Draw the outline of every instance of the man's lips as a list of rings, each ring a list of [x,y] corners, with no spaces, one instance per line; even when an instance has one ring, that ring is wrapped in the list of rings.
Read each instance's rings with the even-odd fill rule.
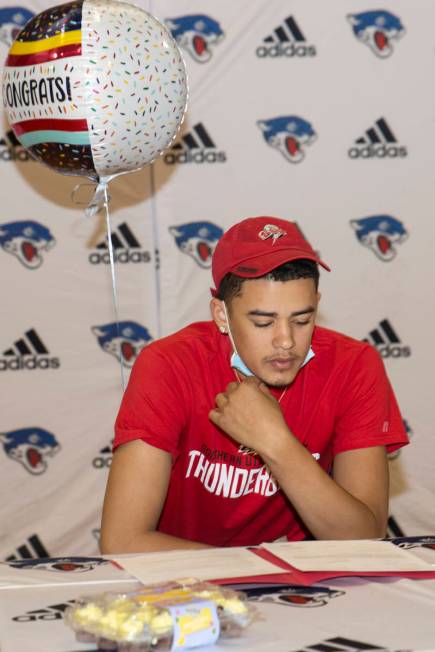
[[[288,370],[293,368],[296,363],[298,357],[291,357],[289,358],[275,358],[268,360],[268,364],[269,364],[276,370],[283,371]]]

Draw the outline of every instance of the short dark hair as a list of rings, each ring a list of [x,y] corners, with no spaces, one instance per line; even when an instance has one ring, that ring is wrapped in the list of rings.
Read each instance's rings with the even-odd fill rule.
[[[256,278],[283,282],[305,278],[313,278],[317,291],[319,280],[319,271],[317,263],[308,259],[298,259],[282,264],[261,277]],[[236,296],[240,295],[242,284],[247,280],[257,280],[238,276],[230,272],[225,275],[222,280],[215,296],[219,299],[228,302]]]

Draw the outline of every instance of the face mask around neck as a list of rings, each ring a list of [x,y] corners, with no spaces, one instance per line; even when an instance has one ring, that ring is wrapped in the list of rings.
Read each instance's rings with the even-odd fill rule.
[[[230,366],[234,369],[241,372],[245,376],[249,377],[250,376],[254,376],[253,372],[251,371],[243,361],[238,353],[234,352],[233,353],[230,360]],[[315,354],[311,347],[310,347],[305,359],[301,367],[305,366],[315,355]]]

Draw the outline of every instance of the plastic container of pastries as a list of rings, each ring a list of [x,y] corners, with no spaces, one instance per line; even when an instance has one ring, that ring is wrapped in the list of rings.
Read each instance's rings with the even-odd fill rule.
[[[122,652],[148,652],[184,649],[215,642],[219,638],[239,637],[257,616],[257,610],[252,604],[248,603],[245,594],[209,583],[195,580],[188,580],[144,586],[140,591],[125,593],[106,592],[82,597],[65,611],[64,619],[66,624],[74,630],[78,641],[97,644],[100,650],[118,650]]]

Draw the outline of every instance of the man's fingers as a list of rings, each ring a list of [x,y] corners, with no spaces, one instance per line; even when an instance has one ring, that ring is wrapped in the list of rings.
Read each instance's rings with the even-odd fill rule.
[[[210,420],[216,425],[219,425],[221,416],[220,410],[214,409],[210,411],[208,415]]]
[[[220,393],[216,395],[215,401],[218,408],[221,408],[225,406],[223,405],[226,405],[228,401],[229,400],[227,395],[224,393]]]

